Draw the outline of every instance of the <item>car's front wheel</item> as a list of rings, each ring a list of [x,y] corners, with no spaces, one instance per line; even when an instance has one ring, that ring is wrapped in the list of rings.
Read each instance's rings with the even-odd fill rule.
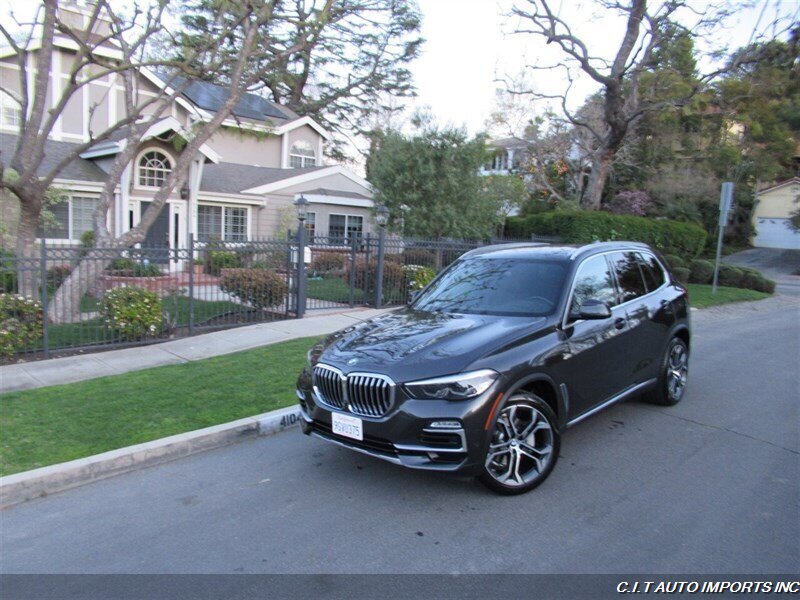
[[[517,392],[509,398],[497,416],[479,479],[486,486],[496,492],[509,495],[524,493],[536,487],[546,479],[556,464],[560,448],[560,435],[555,414],[547,403],[537,396],[527,392]]]

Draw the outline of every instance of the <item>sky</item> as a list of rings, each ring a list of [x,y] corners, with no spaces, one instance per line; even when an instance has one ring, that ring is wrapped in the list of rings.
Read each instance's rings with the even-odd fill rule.
[[[512,35],[515,19],[506,17],[513,0],[417,0],[424,18],[422,35],[426,38],[421,57],[411,65],[419,95],[411,108],[428,108],[438,122],[464,126],[473,134],[483,130],[486,120],[496,105],[496,90],[501,86],[495,79],[517,75],[526,64],[550,65],[558,61],[560,55],[553,45],[548,46],[531,34]],[[617,15],[602,14],[590,0],[549,0],[551,4],[585,41],[594,54],[612,56],[621,37],[624,20]],[[702,41],[708,47],[733,49],[747,44],[763,11],[757,32],[771,37],[768,25],[776,14],[797,16],[800,6],[800,0],[757,0],[754,6],[740,10],[717,35]],[[536,73],[533,83],[537,92],[558,93],[565,88],[566,80],[559,72],[552,69]],[[580,105],[582,99],[597,89],[597,85],[585,75],[577,81],[571,94],[571,108]],[[696,1],[693,5],[702,10],[706,2]],[[519,5],[525,5],[527,0],[516,0]]]

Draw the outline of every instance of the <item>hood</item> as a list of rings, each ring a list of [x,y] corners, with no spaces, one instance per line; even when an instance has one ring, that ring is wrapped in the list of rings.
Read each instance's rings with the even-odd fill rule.
[[[436,313],[404,309],[371,319],[333,334],[311,352],[313,360],[334,366],[345,372],[376,372],[388,375],[399,382],[460,372],[478,359],[498,348],[541,327],[545,323],[545,318]]]

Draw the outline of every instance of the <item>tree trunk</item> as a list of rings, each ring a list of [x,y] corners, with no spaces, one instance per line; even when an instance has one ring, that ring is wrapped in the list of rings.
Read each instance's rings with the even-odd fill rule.
[[[26,296],[38,299],[39,294],[38,285],[39,279],[40,256],[36,243],[36,239],[39,216],[39,211],[35,202],[25,202],[20,199],[20,208],[16,247],[16,253],[18,260],[18,284],[17,293]]]
[[[597,153],[592,162],[592,166],[589,179],[582,199],[581,204],[586,210],[600,210],[602,195],[606,181],[608,177],[614,156],[614,151],[610,149],[604,148]]]
[[[48,304],[47,316],[50,322],[58,324],[79,322],[81,318],[81,301],[85,294],[90,291],[94,292],[95,297],[100,297],[103,290],[99,290],[97,284],[99,277],[112,261],[107,252],[101,254],[96,251],[90,251],[87,256],[83,257],[71,273],[57,290]]]

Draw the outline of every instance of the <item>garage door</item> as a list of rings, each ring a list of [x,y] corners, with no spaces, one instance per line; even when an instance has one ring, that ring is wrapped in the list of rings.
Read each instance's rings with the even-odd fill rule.
[[[800,233],[791,228],[789,219],[773,218],[758,218],[756,223],[757,231],[755,242],[755,247],[794,249],[800,249]]]

